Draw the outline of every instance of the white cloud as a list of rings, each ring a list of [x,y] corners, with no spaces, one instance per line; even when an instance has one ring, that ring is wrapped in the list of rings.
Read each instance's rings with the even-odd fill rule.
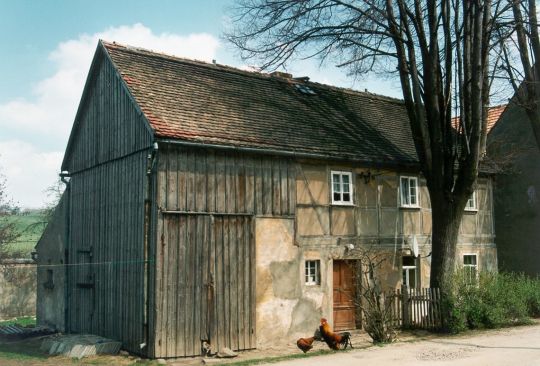
[[[145,48],[174,55],[210,61],[214,58],[220,43],[214,36],[204,33],[190,34],[186,36],[168,33],[154,34],[152,30],[141,24],[136,24],[131,26],[112,27],[104,31],[90,35],[84,34],[75,39],[60,43],[55,50],[50,53],[49,58],[56,66],[56,72],[51,76],[38,82],[32,90],[33,98],[29,99],[20,98],[11,100],[0,105],[0,128],[6,129],[12,132],[25,132],[31,134],[39,134],[46,138],[51,138],[63,143],[67,140],[90,65],[98,40],[102,39]]]
[[[14,98],[0,105],[0,143],[4,154],[12,148],[19,151],[16,157],[1,156],[0,165],[4,166],[4,173],[7,177],[9,186],[13,188],[13,197],[24,205],[37,205],[43,187],[36,185],[32,177],[50,177],[46,174],[36,175],[30,170],[36,166],[35,161],[42,158],[57,165],[46,165],[50,171],[51,177],[59,170],[61,154],[57,151],[64,150],[76,112],[93,55],[99,39],[150,49],[159,52],[208,61],[216,57],[216,53],[220,45],[217,38],[207,33],[201,33],[182,35],[167,33],[156,34],[149,28],[139,23],[128,26],[110,27],[102,32],[91,34],[82,34],[77,38],[60,43],[49,55],[49,59],[55,67],[55,71],[51,76],[37,82],[32,89],[30,96]],[[21,145],[30,156],[21,158]],[[57,152],[39,152],[50,148]],[[21,190],[19,183],[23,184],[28,191]],[[35,146],[28,145],[28,141],[33,141]],[[45,184],[46,187],[55,181],[53,180]],[[36,64],[44,60],[35,60]],[[39,171],[45,173],[41,166]],[[32,185],[24,183],[31,181]],[[19,141],[5,141],[9,139]]]
[[[46,200],[45,190],[56,182],[58,178],[58,171],[64,153],[60,151],[46,152],[41,152],[33,145],[23,141],[18,140],[0,141],[0,172],[7,177],[7,196],[13,198],[16,203],[24,207],[43,207]]]

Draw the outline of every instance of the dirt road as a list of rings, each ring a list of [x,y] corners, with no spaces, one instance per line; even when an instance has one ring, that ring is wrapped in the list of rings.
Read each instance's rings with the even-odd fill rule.
[[[446,337],[407,343],[397,343],[381,347],[374,346],[366,349],[325,356],[302,359],[283,362],[276,364],[282,366],[348,366],[371,365],[383,366],[392,365],[407,366],[432,365],[473,366],[540,366],[540,325],[529,326],[486,332],[465,336]]]

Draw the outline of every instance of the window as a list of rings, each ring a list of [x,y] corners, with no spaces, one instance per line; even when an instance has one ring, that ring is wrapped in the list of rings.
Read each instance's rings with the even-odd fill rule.
[[[467,254],[463,255],[463,265],[465,273],[465,274],[469,279],[471,283],[476,281],[477,275],[478,274],[477,255],[475,254]]]
[[[409,289],[417,287],[417,273],[416,258],[412,256],[403,256],[402,260],[403,282]]]
[[[465,208],[466,211],[477,211],[476,198],[476,191],[473,191],[473,192],[466,205]]]
[[[47,281],[43,283],[44,288],[48,289],[52,289],[54,288],[53,275],[53,270],[51,269],[47,269],[46,272],[46,277]]]
[[[308,285],[319,285],[320,283],[320,261],[318,260],[307,260],[305,263],[305,284]]]
[[[401,207],[419,207],[418,186],[418,179],[415,177],[406,177],[404,176],[400,178],[400,185]]]
[[[352,173],[347,172],[331,171],[332,181],[332,204],[353,205],[352,194]]]

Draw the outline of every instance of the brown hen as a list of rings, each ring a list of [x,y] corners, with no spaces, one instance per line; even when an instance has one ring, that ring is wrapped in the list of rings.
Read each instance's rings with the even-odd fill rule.
[[[315,339],[315,337],[310,337],[308,338],[299,338],[297,341],[297,347],[305,353],[314,347],[312,345]]]

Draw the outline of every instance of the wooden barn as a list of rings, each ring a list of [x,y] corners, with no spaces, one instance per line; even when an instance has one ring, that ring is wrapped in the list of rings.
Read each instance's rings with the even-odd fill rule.
[[[419,169],[403,102],[397,99],[319,84],[284,73],[263,74],[169,56],[101,41],[95,54],[61,168],[67,188],[54,220],[37,246],[39,267],[38,322],[70,332],[96,334],[122,341],[126,350],[150,357],[175,357],[200,355],[202,341],[210,342],[214,351],[226,346],[234,350],[252,349],[312,334],[321,316],[327,317],[338,330],[362,326],[352,302],[356,287],[347,260],[356,260],[358,247],[374,246],[388,253],[390,259],[380,276],[388,288],[429,285],[431,222],[429,196]],[[491,178],[482,176],[462,224],[458,254],[462,262],[479,270],[496,268],[496,251],[493,232]]]

